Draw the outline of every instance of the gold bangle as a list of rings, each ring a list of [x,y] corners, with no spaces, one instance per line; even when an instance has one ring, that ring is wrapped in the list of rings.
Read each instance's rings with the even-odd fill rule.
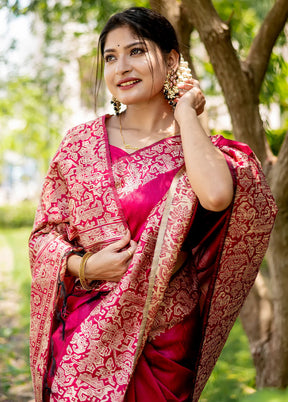
[[[89,285],[86,280],[85,275],[85,269],[87,260],[94,254],[91,252],[86,252],[82,258],[80,266],[79,275],[80,282],[82,287],[86,290],[91,290],[94,288],[90,286]]]

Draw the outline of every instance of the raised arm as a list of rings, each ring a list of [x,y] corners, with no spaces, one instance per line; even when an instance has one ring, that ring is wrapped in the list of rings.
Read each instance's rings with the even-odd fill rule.
[[[232,200],[233,196],[233,182],[230,171],[225,159],[220,150],[214,146],[202,127],[197,116],[197,112],[201,112],[204,108],[205,100],[197,81],[193,80],[189,80],[186,84],[181,84],[181,97],[178,102],[175,111],[175,117],[180,128],[186,168],[189,180],[192,187],[198,197],[201,204],[205,209],[213,211],[220,211],[228,207]]]

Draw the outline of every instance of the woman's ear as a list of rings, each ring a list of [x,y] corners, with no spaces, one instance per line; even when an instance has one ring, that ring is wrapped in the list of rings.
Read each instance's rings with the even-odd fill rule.
[[[170,53],[168,55],[167,60],[167,64],[169,68],[169,69],[173,69],[175,71],[177,70],[179,66],[179,62],[180,56],[176,50],[174,49],[172,49]]]

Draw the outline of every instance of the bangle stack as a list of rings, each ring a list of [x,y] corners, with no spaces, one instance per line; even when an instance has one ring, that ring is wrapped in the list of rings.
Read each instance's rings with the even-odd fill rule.
[[[91,290],[94,288],[90,286],[89,285],[85,277],[85,269],[88,258],[89,258],[94,254],[91,252],[86,252],[82,258],[80,266],[79,277],[81,285],[85,290]]]

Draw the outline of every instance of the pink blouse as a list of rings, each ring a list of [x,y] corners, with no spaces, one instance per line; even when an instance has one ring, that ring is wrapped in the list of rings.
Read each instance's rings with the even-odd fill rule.
[[[153,208],[167,192],[175,175],[179,169],[179,167],[174,168],[174,169],[159,173],[159,172],[155,175],[155,179],[145,184],[131,192],[126,196],[121,195],[119,198],[123,212],[130,230],[133,240],[138,241],[144,228],[148,216]],[[134,152],[130,154],[116,146],[110,145],[110,150],[112,165],[122,158],[132,159],[136,157],[140,150]],[[162,143],[169,138],[158,141]],[[155,143],[150,146],[153,147]]]

